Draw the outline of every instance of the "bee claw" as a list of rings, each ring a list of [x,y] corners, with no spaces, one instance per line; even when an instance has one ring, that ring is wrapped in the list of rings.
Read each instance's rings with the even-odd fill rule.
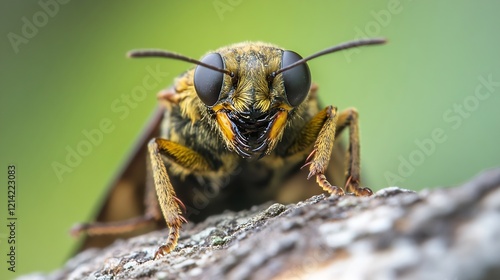
[[[305,161],[307,162],[311,162],[311,158],[316,154],[317,149],[316,148],[312,150],[312,151],[308,156]]]
[[[312,162],[306,162],[305,164],[300,167],[300,169],[302,169],[312,164]],[[308,174],[308,179],[312,176],[314,175],[310,173],[312,172],[310,172],[309,176]]]
[[[153,260],[157,260],[162,257],[169,253],[172,250],[168,248],[169,247],[165,245],[161,245],[156,251],[154,256],[153,259]]]
[[[352,176],[349,176],[347,180],[345,185],[345,189],[350,193],[351,193],[356,196],[370,196],[374,193],[373,192],[371,189],[364,187],[360,187],[359,184],[359,178],[358,180],[354,179],[352,179]]]
[[[185,212],[186,214],[186,208],[182,201],[178,198],[175,195],[173,198],[182,209],[184,214]]]
[[[186,220],[187,219],[182,216],[178,217],[181,219],[182,223],[188,223],[188,221]]]

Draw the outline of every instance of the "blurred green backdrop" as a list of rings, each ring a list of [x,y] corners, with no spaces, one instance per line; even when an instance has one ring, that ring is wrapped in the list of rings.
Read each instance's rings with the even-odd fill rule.
[[[354,106],[360,111],[362,158],[365,183],[376,189],[394,185],[415,189],[459,184],[482,170],[499,165],[500,112],[499,19],[500,1],[416,1],[406,0],[346,1],[255,1],[233,0],[197,1],[151,1],[140,3],[136,1],[71,1],[67,0],[1,1],[0,127],[1,191],[0,202],[0,279],[6,279],[33,271],[49,271],[61,265],[68,256],[76,242],[66,232],[76,221],[88,221],[110,181],[156,104],[155,93],[170,84],[175,76],[191,66],[185,63],[160,59],[132,60],[124,58],[128,50],[139,48],[164,48],[197,58],[208,51],[231,43],[249,40],[267,41],[295,51],[305,56],[332,45],[359,37],[383,36],[389,39],[389,44],[325,56],[309,63],[314,80],[320,87],[322,101],[343,108]],[[17,167],[17,273],[7,271],[7,167],[11,163]],[[109,121],[113,131],[104,134],[101,142],[82,148],[88,154],[59,176],[54,169],[54,161],[65,165],[68,149],[77,149],[87,138],[83,132],[98,129],[102,120]],[[124,105],[123,96],[130,96],[151,70],[169,73],[157,76],[157,87],[147,90],[147,96],[127,105],[128,113],[115,113],[111,104]]]

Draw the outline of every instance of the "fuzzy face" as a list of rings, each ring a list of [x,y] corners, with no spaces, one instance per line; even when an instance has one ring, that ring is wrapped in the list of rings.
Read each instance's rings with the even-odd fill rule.
[[[218,100],[212,105],[206,105],[205,110],[210,115],[215,116],[219,130],[228,148],[244,158],[260,158],[271,153],[279,142],[294,110],[301,105],[308,95],[310,84],[310,73],[306,64],[299,65],[295,70],[274,75],[279,70],[291,62],[284,61],[286,53],[292,53],[270,44],[262,43],[251,43],[247,42],[224,47],[206,55],[201,61],[206,60],[227,71],[232,74],[224,74],[220,73],[210,76],[214,71],[199,65],[194,73],[195,91],[206,99]],[[287,82],[283,75],[294,74],[293,79],[299,82],[304,90],[298,93],[294,90],[287,92]],[[206,81],[202,75],[209,76],[210,81]],[[214,90],[210,86],[221,82],[221,86],[213,86]],[[299,60],[300,56],[296,55],[291,59]],[[197,81],[204,85],[196,85]],[[207,94],[202,92],[207,90]]]

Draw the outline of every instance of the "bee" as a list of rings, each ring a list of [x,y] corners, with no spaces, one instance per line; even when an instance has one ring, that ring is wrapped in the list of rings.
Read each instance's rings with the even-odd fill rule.
[[[129,52],[129,58],[160,57],[183,61],[197,65],[176,78],[173,86],[157,94],[160,104],[127,162],[113,183],[108,197],[95,222],[76,226],[72,233],[85,233],[89,236],[84,247],[95,246],[94,236],[123,233],[160,225],[164,221],[169,231],[166,242],[155,252],[155,259],[169,253],[176,247],[182,225],[187,219],[196,221],[225,209],[239,210],[270,200],[289,202],[305,198],[322,191],[338,196],[348,193],[358,196],[372,196],[372,190],[360,186],[360,149],[357,109],[352,108],[339,112],[336,106],[320,107],[317,96],[318,87],[311,83],[311,76],[307,61],[323,55],[350,48],[385,43],[384,39],[375,38],[353,41],[334,46],[304,58],[295,52],[262,42],[245,42],[223,47],[207,54],[198,60],[164,50],[139,50]],[[347,149],[335,138],[347,128],[349,132]],[[112,216],[123,211],[131,212],[121,217]],[[138,198],[144,199],[144,205],[136,207]]]

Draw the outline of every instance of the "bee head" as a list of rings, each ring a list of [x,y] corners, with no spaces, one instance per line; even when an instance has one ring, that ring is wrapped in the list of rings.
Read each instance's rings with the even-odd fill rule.
[[[242,43],[223,48],[207,54],[198,61],[178,54],[162,51],[135,51],[128,54],[133,57],[161,56],[185,61],[197,64],[193,77],[193,83],[197,95],[211,115],[215,117],[217,125],[228,148],[245,158],[259,158],[272,152],[281,138],[291,114],[306,100],[311,86],[311,76],[307,61],[319,56],[340,50],[364,45],[383,44],[385,39],[369,39],[345,43],[322,51],[305,58],[292,51],[282,49],[272,45],[263,43]]]
[[[219,128],[228,147],[244,158],[259,158],[272,151],[281,138],[290,113],[306,99],[311,83],[310,71],[307,64],[303,63],[286,72],[279,74],[279,70],[301,59],[299,55],[294,52],[283,50],[273,45],[261,43],[242,43],[220,49],[215,52],[205,55],[200,61],[225,70],[230,73],[214,71],[199,64],[194,71],[193,81],[196,92],[199,97],[215,117]]]

